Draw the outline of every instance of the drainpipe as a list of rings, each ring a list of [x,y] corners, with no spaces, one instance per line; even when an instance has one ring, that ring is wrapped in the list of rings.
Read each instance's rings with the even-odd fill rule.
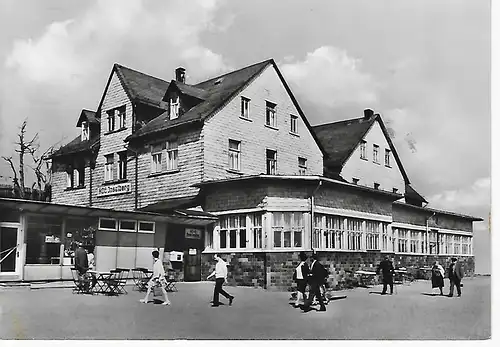
[[[314,196],[319,189],[321,187],[322,183],[321,179],[320,179],[317,186],[311,195],[311,226],[310,241],[311,251],[314,251],[313,247],[313,243],[314,223]]]

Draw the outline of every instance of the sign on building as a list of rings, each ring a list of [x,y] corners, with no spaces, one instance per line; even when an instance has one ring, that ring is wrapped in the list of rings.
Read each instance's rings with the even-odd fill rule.
[[[130,193],[131,191],[131,183],[129,182],[127,183],[123,183],[105,186],[99,187],[98,190],[98,196],[105,196],[121,194]]]
[[[185,231],[185,238],[194,239],[201,239],[201,231],[200,229],[186,228]]]

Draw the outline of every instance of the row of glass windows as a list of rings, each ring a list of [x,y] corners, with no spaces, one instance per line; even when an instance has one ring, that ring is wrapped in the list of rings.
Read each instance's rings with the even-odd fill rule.
[[[270,127],[274,128],[278,128],[277,115],[277,104],[266,100],[265,124]],[[250,104],[251,100],[246,97],[241,97],[241,104],[240,117],[246,119],[250,119]],[[289,133],[297,135],[299,131],[298,128],[299,124],[298,120],[298,116],[290,114]]]
[[[389,223],[377,221],[331,215],[315,214],[312,238],[312,248],[317,249],[348,250],[354,251],[373,250],[407,253],[426,253],[426,233],[423,231],[389,227]],[[206,246],[210,249],[260,249],[267,248],[267,234],[263,224],[264,213],[249,213],[220,216],[219,222],[214,230],[206,233]],[[278,249],[285,248],[301,248],[304,243],[305,230],[304,221],[304,212],[272,212],[271,217],[272,248]],[[438,245],[437,238],[437,232],[429,232],[429,254],[472,254],[472,236],[459,236],[441,235],[440,241],[444,245]]]

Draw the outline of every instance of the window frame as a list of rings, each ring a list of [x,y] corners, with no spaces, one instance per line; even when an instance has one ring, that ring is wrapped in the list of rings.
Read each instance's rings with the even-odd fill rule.
[[[118,229],[119,231],[128,232],[137,232],[137,226],[138,224],[136,220],[133,220],[122,219],[118,220]],[[122,228],[122,222],[133,222],[134,224],[134,229],[132,229]]]
[[[298,116],[291,114],[290,115],[290,133],[294,135],[298,135],[299,134],[298,129]]]
[[[387,167],[391,167],[390,159],[391,155],[391,150],[386,148],[385,151],[385,157],[384,162],[385,160],[385,166]]]
[[[178,152],[178,141],[176,140],[166,141],[166,171],[174,171],[178,170],[178,157],[179,159]]]
[[[269,175],[276,175],[277,171],[277,151],[275,150],[270,149],[266,149],[266,174]],[[273,157],[274,158],[270,158],[268,154],[274,154]],[[274,163],[273,167],[271,169],[270,164],[270,163]]]
[[[118,180],[126,180],[127,178],[127,151],[122,151],[117,153],[118,157],[117,166]]]
[[[266,100],[266,106],[265,121],[265,125],[272,128],[277,128],[277,104]]]
[[[81,126],[81,139],[82,141],[86,141],[90,139],[90,129],[88,121],[82,121]]]
[[[141,220],[137,221],[137,232],[140,233],[151,234],[155,234],[156,228],[156,223],[153,221],[146,221]],[[153,229],[152,231],[150,230],[141,229],[141,223],[144,224],[152,224]]]
[[[235,171],[240,172],[241,170],[241,141],[230,139],[228,141],[228,169],[232,171]],[[233,148],[232,149],[231,144],[236,145],[237,148]],[[236,163],[236,167],[232,167],[234,163]]]
[[[178,94],[173,94],[169,99],[169,119],[172,120],[177,119],[180,115],[180,98]]]
[[[380,239],[381,239],[380,234],[380,222],[371,220],[365,220],[365,229],[366,241],[365,246],[366,250],[381,250]],[[375,228],[369,230],[369,225],[374,227]]]
[[[163,155],[163,151],[165,144],[166,143],[158,143],[150,145],[150,156],[151,154],[150,170],[151,174],[161,173],[162,171]],[[154,159],[157,158],[159,159]]]
[[[118,220],[114,218],[112,218],[100,217],[99,219],[98,228],[99,230],[110,231],[118,231]],[[114,229],[110,228],[104,227],[101,226],[101,223],[103,220],[114,221],[115,225]]]
[[[306,175],[307,173],[307,158],[302,157],[298,157],[298,161],[299,175]],[[303,161],[301,164],[301,160]]]
[[[112,154],[108,154],[104,155],[105,159],[104,172],[104,182],[112,182],[114,179],[114,166],[115,162],[114,153],[110,153]],[[110,163],[108,160],[110,157],[112,160]]]
[[[240,107],[240,117],[244,119],[250,119],[250,103],[251,99],[247,98],[248,97],[241,96]]]
[[[367,160],[366,148],[367,142],[365,140],[361,140],[360,145],[360,159]]]
[[[126,127],[126,106],[124,105],[119,107],[118,107],[114,110],[115,112],[115,117],[118,118],[118,128],[117,130],[125,129]]]
[[[272,211],[272,217],[271,232],[273,236],[273,240],[272,249],[299,249],[304,247],[305,227],[305,220],[303,212],[293,211]],[[280,245],[276,247],[276,240],[275,236],[278,232],[280,235]],[[286,246],[286,233],[290,233],[290,246]],[[300,233],[300,245],[296,245],[296,234]],[[287,226],[287,220],[286,216],[290,216],[289,219],[290,224]],[[278,221],[276,219],[276,217],[279,213],[281,216]],[[275,222],[281,222],[281,225],[277,225]],[[297,220],[301,221],[300,224],[296,224]],[[300,217],[296,220],[296,216]]]
[[[375,144],[373,144],[373,162],[377,164],[380,164],[379,159],[379,149],[380,149],[379,145]]]

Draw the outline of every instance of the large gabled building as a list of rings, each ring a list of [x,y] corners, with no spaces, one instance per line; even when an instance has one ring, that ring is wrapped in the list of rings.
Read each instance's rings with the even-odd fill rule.
[[[443,261],[451,255],[460,255],[466,262],[469,273],[473,271],[472,222],[479,219],[424,207],[425,200],[412,186],[380,116],[367,109],[363,117],[312,127],[274,61],[268,60],[195,84],[187,83],[184,69],[178,68],[173,81],[165,81],[115,64],[96,112],[83,110],[77,122],[82,134],[53,154],[53,200],[57,203],[105,209],[152,212],[170,216],[161,240],[155,238],[154,244],[162,243],[161,252],[182,251],[185,258],[178,268],[188,280],[199,280],[209,273],[214,253],[224,254],[230,264],[231,281],[238,284],[263,286],[267,288],[289,288],[299,251],[315,249],[329,266],[332,281],[338,281],[348,272],[373,267],[384,254],[391,254],[400,266],[424,267],[439,257]],[[141,228],[140,220],[100,217],[94,226],[102,240],[117,240],[95,249],[97,268],[132,267],[137,263],[140,245],[137,236]]]

